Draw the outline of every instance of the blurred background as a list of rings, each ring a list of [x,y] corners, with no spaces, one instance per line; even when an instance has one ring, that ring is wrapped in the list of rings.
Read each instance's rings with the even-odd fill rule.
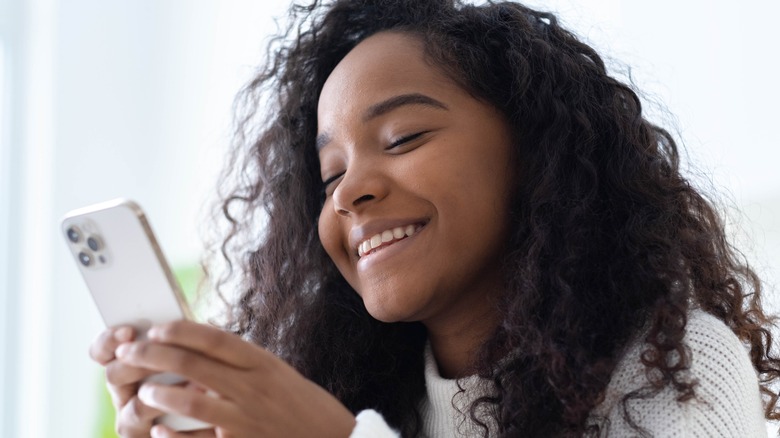
[[[0,437],[106,436],[111,423],[100,368],[90,361],[86,350],[103,325],[59,232],[59,221],[68,210],[117,197],[133,198],[145,208],[166,255],[185,282],[196,276],[207,202],[212,197],[229,138],[232,98],[261,60],[267,37],[277,29],[273,18],[283,16],[289,1],[208,0],[0,0]],[[736,12],[732,2],[688,1],[550,0],[528,4],[560,13],[561,21],[604,55],[616,74],[630,78],[644,94],[650,119],[670,128],[685,143],[685,168],[693,180],[722,203],[733,238],[765,280],[768,306],[780,311],[777,281],[780,276],[780,109],[780,63],[776,54],[780,41],[780,1],[746,0]]]

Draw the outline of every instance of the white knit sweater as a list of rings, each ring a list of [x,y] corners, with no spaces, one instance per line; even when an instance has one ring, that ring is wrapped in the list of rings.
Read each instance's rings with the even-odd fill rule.
[[[686,331],[685,340],[691,351],[690,377],[698,381],[695,400],[676,402],[677,392],[669,387],[646,399],[632,400],[628,407],[632,418],[655,437],[767,437],[766,429],[756,372],[752,366],[745,347],[728,327],[715,317],[702,311],[691,311]],[[453,398],[459,392],[458,381],[441,378],[429,347],[425,357],[425,376],[427,395],[421,407],[423,426],[423,436],[430,438],[445,438],[483,436],[480,432],[453,404],[462,410],[477,396],[490,390],[489,383],[474,376],[459,380],[466,391]],[[639,356],[645,345],[639,341],[629,346],[612,376],[604,401],[591,412],[591,419],[606,418],[609,426],[602,435],[612,437],[629,437],[638,435],[623,419],[621,397],[627,393],[646,385],[645,367],[640,363]],[[371,409],[358,413],[356,426],[350,438],[398,438],[398,434],[387,425],[380,414]]]

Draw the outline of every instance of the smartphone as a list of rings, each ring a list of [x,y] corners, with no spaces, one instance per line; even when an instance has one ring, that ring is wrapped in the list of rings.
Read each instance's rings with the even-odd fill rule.
[[[130,325],[135,328],[138,339],[143,339],[152,325],[183,319],[193,319],[187,303],[154,235],[143,211],[134,201],[118,199],[70,211],[64,218],[61,225],[63,235],[106,326]],[[212,425],[188,417],[166,414],[155,421],[177,430],[194,430],[208,428]],[[172,373],[162,373],[148,377],[148,381],[165,384],[176,384],[184,382],[183,378]]]

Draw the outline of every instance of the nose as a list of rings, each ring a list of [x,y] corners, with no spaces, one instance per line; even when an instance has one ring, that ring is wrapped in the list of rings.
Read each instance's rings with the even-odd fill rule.
[[[384,199],[388,192],[388,180],[376,163],[357,163],[353,162],[342,177],[333,193],[334,207],[337,214],[345,216],[358,212],[372,204]]]

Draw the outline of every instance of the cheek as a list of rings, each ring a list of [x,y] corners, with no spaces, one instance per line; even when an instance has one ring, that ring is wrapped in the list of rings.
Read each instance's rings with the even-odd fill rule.
[[[319,239],[328,256],[332,259],[334,258],[334,249],[336,246],[335,230],[333,218],[332,219],[324,210],[320,215],[318,222],[318,229]]]
[[[349,258],[344,248],[344,240],[338,219],[330,207],[331,212],[328,212],[328,204],[327,202],[320,215],[318,223],[318,229],[319,239],[326,252],[339,270],[345,277],[349,277],[345,270],[349,263]]]

